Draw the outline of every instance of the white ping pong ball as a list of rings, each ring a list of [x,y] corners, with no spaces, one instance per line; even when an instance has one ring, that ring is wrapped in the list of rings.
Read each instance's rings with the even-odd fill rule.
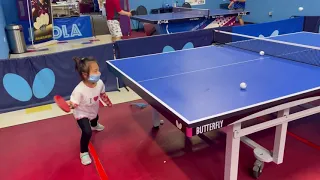
[[[299,11],[303,11],[303,7],[299,7]]]
[[[260,55],[263,56],[264,55],[264,51],[260,51]]]
[[[240,85],[241,90],[242,89],[246,89],[247,86],[246,83],[242,82]]]

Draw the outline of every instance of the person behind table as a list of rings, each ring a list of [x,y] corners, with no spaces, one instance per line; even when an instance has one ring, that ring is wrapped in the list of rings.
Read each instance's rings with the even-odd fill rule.
[[[234,10],[240,10],[244,11],[245,10],[246,0],[231,0],[231,1],[228,7],[230,9],[232,9],[232,6]],[[244,25],[244,22],[242,18],[242,15],[239,15],[238,18],[240,25]]]
[[[105,92],[105,86],[100,77],[101,74],[97,62],[94,58],[90,57],[81,58],[77,57],[74,58],[76,71],[80,74],[81,81],[74,89],[68,102],[69,106],[73,109],[73,114],[82,132],[80,143],[80,157],[82,165],[87,165],[92,162],[88,152],[88,147],[92,134],[92,130],[98,131],[102,131],[105,127],[98,122],[99,118],[98,114],[99,106],[99,99],[108,104],[107,98],[108,98]]]
[[[107,24],[110,32],[112,36],[112,41],[114,42],[122,39],[122,33],[119,21],[119,15],[121,15],[128,16],[128,17],[132,16],[131,12],[128,12],[121,9],[120,4],[120,0],[106,0],[105,3],[106,3],[105,7],[107,16]]]

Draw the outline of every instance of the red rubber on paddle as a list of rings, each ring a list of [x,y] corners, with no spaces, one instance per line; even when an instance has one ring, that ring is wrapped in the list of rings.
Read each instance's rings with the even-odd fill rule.
[[[55,97],[54,95],[54,100],[57,105],[64,111],[66,112],[70,112],[71,110],[69,106],[65,100],[63,99],[64,98],[58,95],[56,95]]]

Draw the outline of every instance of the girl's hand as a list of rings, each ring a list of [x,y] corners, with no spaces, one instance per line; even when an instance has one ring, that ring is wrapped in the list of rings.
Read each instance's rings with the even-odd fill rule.
[[[69,104],[70,109],[74,109],[75,108],[74,105],[71,101],[67,101],[68,106]]]

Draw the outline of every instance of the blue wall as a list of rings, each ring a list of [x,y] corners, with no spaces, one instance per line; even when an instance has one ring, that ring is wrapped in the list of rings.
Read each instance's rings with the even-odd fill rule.
[[[206,4],[204,5],[197,5],[193,6],[193,8],[197,8],[210,9],[219,9],[219,7],[220,3],[217,3],[217,0],[206,0]]]
[[[166,2],[171,5],[173,1],[175,2],[178,1],[179,6],[180,6],[186,1],[182,0],[129,0],[129,3],[130,9],[135,9],[139,6],[142,5],[146,7],[148,11],[149,14],[150,12],[150,10],[162,7],[163,3]],[[215,9],[219,8],[219,4],[221,3],[217,3],[217,0],[206,0],[206,4],[204,5],[197,5],[192,7],[197,8],[202,8],[211,9]]]
[[[159,8],[163,6],[164,2],[168,2],[169,5],[171,1],[172,0],[129,0],[129,6],[131,10],[134,9],[135,9],[139,6],[142,5],[146,7],[148,11],[149,14],[150,12],[150,10],[153,9]],[[179,4],[181,4],[185,1],[183,0],[178,0]]]
[[[320,1],[318,0],[267,0],[269,1],[263,0],[247,0],[247,7],[250,12],[252,12],[250,16],[247,17],[247,20],[253,22],[258,23],[278,20],[290,18],[292,15],[311,16],[318,16],[320,15],[320,11],[319,9],[320,5]],[[268,16],[269,11],[272,11],[273,13],[272,17]],[[299,12],[298,8],[303,6],[304,10]]]
[[[320,16],[320,9],[319,11],[320,4],[320,0],[247,0],[246,7],[251,13],[250,15],[245,17],[245,21],[256,23],[260,23],[280,20],[289,18],[293,15],[310,16]],[[218,5],[222,3],[228,3],[230,0],[211,0],[215,4],[214,6]],[[302,11],[298,11],[299,6],[305,9]],[[272,16],[267,15],[272,11]]]
[[[160,8],[163,6],[164,2],[166,2],[170,5],[172,5],[173,0],[129,0],[129,6],[131,10],[135,9],[139,6],[142,5],[146,7],[148,11],[149,14],[151,10],[151,9],[155,9]],[[193,6],[193,8],[197,8],[212,9],[218,9],[220,3],[217,3],[216,0],[205,0],[207,1],[205,5],[199,5]],[[131,27],[134,29],[138,28],[137,27],[137,25],[135,21],[131,21]],[[186,1],[182,0],[174,0],[174,2],[178,1],[178,5],[180,6]],[[133,25],[132,22],[135,22]],[[140,28],[142,27],[141,25]]]
[[[3,5],[3,9],[5,18],[7,24],[14,24],[19,23],[18,11],[17,9],[16,0],[0,0],[1,4]]]
[[[311,16],[320,16],[320,0],[247,0],[246,9],[250,11],[251,15],[245,17],[245,21],[256,23],[260,23],[281,20],[290,18],[292,15]],[[151,9],[162,7],[162,5],[165,0],[129,0],[130,5],[130,9],[136,9],[140,5],[144,5],[148,10],[149,13]],[[195,8],[218,9],[221,4],[231,2],[228,0],[206,0],[206,4],[202,5],[192,6]],[[305,9],[302,11],[298,11],[299,6]],[[184,0],[179,0],[179,4],[183,4]],[[272,11],[272,16],[268,16],[270,11]],[[172,0],[166,0],[169,4]]]
[[[1,1],[0,2],[0,59],[7,59],[9,55],[9,51],[8,44],[6,39],[5,30],[6,23],[4,15],[3,10],[4,9]]]

